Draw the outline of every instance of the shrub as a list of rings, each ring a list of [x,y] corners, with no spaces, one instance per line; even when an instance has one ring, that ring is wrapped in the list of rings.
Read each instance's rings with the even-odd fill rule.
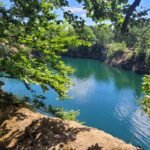
[[[110,58],[114,57],[116,54],[127,52],[128,50],[126,46],[126,43],[124,42],[120,43],[116,43],[108,44],[106,45],[107,49],[107,57]]]
[[[147,49],[146,53],[146,57],[145,60],[146,64],[150,65],[150,49]]]
[[[144,80],[143,86],[143,90],[145,94],[145,96],[142,101],[141,100],[143,110],[150,116],[150,75],[145,75]]]

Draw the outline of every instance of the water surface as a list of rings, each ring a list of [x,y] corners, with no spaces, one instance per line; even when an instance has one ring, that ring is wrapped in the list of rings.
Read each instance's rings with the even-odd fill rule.
[[[55,106],[62,106],[67,109],[80,110],[80,116],[77,118],[81,121],[84,121],[86,125],[98,128],[107,132],[129,143],[131,143],[137,146],[142,146],[146,150],[150,150],[150,120],[141,110],[139,106],[139,102],[143,95],[141,90],[142,76],[136,74],[128,71],[125,71],[110,67],[100,62],[95,60],[83,59],[77,59],[65,58],[65,63],[73,67],[77,70],[71,77],[75,85],[70,89],[69,94],[74,98],[62,102],[57,99],[58,96],[55,91],[51,89],[51,90],[45,93],[46,98],[46,104],[52,104]],[[20,96],[28,95],[28,96],[32,97],[32,95],[19,80],[13,80],[9,79],[1,78],[1,80],[5,81],[5,85],[2,89],[15,93]],[[37,92],[41,93],[40,87],[34,85],[33,87]]]

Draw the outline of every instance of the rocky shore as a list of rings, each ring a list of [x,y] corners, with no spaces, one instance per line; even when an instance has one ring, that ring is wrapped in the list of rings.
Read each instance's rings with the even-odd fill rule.
[[[120,68],[125,70],[129,70],[133,71],[138,74],[150,74],[150,66],[147,66],[144,61],[144,58],[142,57],[138,57],[134,54],[133,50],[130,50],[130,54],[128,53],[120,53],[116,55],[111,58],[108,58],[107,55],[107,48],[105,46],[101,45],[97,46],[93,46],[89,48],[87,47],[84,48],[84,47],[79,48],[76,50],[73,49],[73,50],[70,49],[64,56],[76,58],[85,58],[96,59],[101,61],[114,67]]]

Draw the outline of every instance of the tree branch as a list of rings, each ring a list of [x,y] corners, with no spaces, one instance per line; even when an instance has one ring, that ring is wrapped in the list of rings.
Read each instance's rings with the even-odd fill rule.
[[[5,78],[16,79],[15,77],[4,75],[0,75],[0,78]]]
[[[123,33],[127,32],[127,27],[131,16],[135,10],[138,5],[139,7],[139,5],[141,1],[142,0],[134,0],[134,2],[132,4],[129,8],[125,17],[124,21],[122,25],[121,32]]]

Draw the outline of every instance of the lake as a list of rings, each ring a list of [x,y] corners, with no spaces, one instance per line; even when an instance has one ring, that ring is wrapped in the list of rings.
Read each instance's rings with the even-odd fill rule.
[[[55,106],[62,106],[67,109],[80,110],[80,114],[77,120],[84,121],[87,126],[95,127],[123,140],[136,146],[141,146],[146,150],[150,150],[150,119],[141,110],[139,104],[140,100],[143,96],[141,89],[142,80],[142,76],[129,71],[125,71],[115,68],[110,67],[96,60],[84,59],[80,59],[64,58],[65,63],[75,68],[76,72],[71,76],[72,81],[74,82],[74,86],[71,87],[68,94],[73,97],[71,100],[61,101],[57,99],[58,96],[56,92],[52,89],[45,93],[46,99],[46,104],[51,104]],[[0,80],[5,82],[4,90],[15,93],[20,96],[26,95],[32,97],[32,94],[27,90],[22,82],[18,80],[12,79],[0,78]],[[41,93],[41,87],[34,85],[32,86],[37,92]]]

